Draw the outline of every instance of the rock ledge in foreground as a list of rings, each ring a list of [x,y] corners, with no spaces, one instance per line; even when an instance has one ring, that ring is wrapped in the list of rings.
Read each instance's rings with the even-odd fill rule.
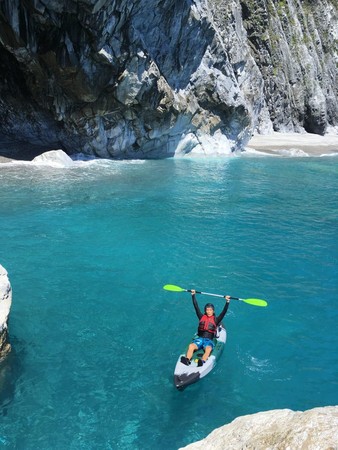
[[[8,325],[7,323],[12,301],[12,291],[10,283],[8,278],[8,274],[4,267],[0,265],[0,361],[4,359],[6,355],[10,352],[11,347],[8,341]]]
[[[227,449],[236,450],[290,450],[294,449],[313,450],[338,450],[338,406],[328,406],[315,408],[304,412],[294,411],[287,409],[266,411],[251,415],[239,417],[229,424],[215,430],[202,440],[184,447],[184,449],[195,450],[201,449],[206,450],[223,450]]]

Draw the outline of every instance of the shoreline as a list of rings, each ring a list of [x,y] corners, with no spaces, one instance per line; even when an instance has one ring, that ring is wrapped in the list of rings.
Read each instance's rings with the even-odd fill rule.
[[[328,134],[324,136],[306,133],[302,134],[296,133],[279,133],[275,132],[267,135],[254,135],[246,146],[246,151],[258,152],[261,154],[280,156],[317,156],[338,154],[338,135]]]
[[[323,136],[306,133],[302,134],[298,133],[284,133],[274,132],[274,133],[263,135],[254,135],[247,144],[242,153],[243,155],[256,154],[262,156],[282,156],[287,157],[310,156],[317,157],[325,155],[329,156],[338,155],[338,135],[328,134]],[[7,163],[20,160],[29,161],[39,154],[30,148],[26,151],[20,152],[21,159],[17,157],[19,152],[11,157],[0,155],[0,163]],[[48,151],[46,148],[44,152]]]

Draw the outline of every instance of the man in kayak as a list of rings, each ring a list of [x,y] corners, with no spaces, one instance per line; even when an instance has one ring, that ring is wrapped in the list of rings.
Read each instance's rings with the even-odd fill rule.
[[[186,355],[181,357],[181,362],[186,365],[190,365],[190,361],[195,350],[199,349],[203,349],[204,353],[201,359],[199,359],[197,365],[200,367],[206,362],[214,347],[214,343],[213,340],[217,331],[217,327],[221,322],[225,315],[228,309],[230,301],[230,296],[225,296],[226,302],[222,311],[219,316],[216,317],[214,311],[214,305],[210,303],[205,304],[204,315],[201,311],[199,307],[195,296],[196,292],[195,290],[191,290],[193,304],[197,315],[199,319],[198,332],[197,330],[198,337],[194,339],[188,348]]]

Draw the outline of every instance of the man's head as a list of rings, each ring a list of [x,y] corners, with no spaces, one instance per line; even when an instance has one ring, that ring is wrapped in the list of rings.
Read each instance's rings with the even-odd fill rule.
[[[211,303],[207,303],[204,308],[204,311],[207,316],[211,316],[214,315],[214,305]]]

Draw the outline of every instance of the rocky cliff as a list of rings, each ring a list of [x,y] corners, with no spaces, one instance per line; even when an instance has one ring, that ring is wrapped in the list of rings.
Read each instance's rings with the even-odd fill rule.
[[[8,324],[8,318],[10,310],[12,298],[12,292],[10,283],[8,277],[7,271],[0,265],[0,361],[8,354],[11,348],[8,342],[8,330],[7,332]]]
[[[274,410],[237,418],[231,423],[215,430],[203,440],[183,447],[187,450],[222,450],[226,449],[237,450],[286,450],[290,449],[319,450],[338,450],[338,406],[331,407],[316,408],[303,412],[296,412],[289,410]]]
[[[337,0],[234,0],[228,1],[210,0],[3,0],[0,4],[0,139],[3,155],[20,157],[20,152],[31,145],[36,153],[52,148],[62,148],[70,154],[78,151],[103,157],[143,158],[162,157],[191,152],[214,152],[227,153],[243,147],[256,129],[260,131],[305,131],[323,134],[328,127],[337,125]]]

